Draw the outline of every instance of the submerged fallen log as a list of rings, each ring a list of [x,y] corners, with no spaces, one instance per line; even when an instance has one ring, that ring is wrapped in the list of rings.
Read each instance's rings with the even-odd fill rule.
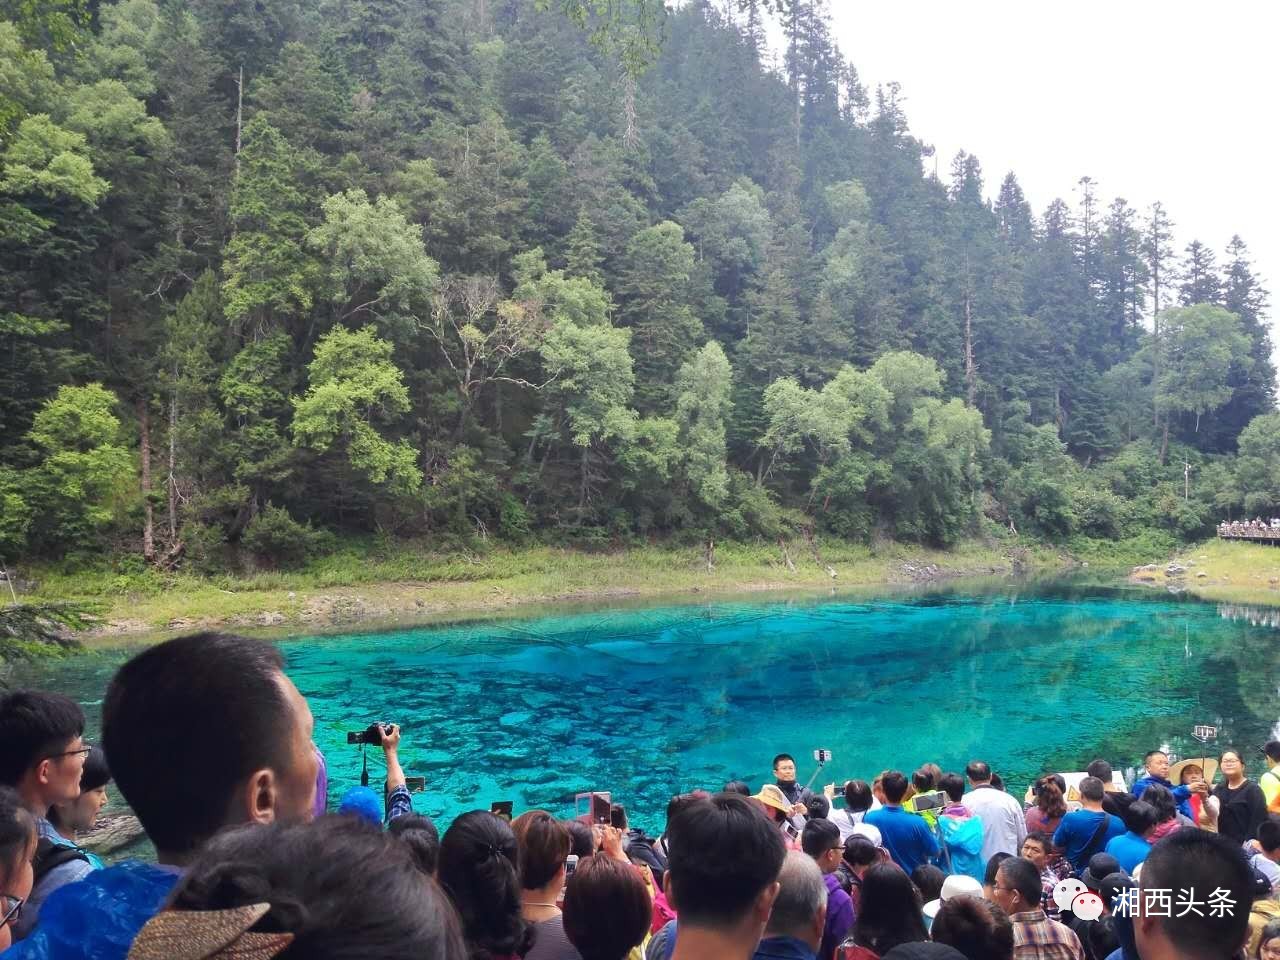
[[[129,814],[117,814],[100,817],[91,829],[78,837],[77,841],[82,847],[99,855],[107,855],[133,844],[144,836],[144,831],[136,816]]]

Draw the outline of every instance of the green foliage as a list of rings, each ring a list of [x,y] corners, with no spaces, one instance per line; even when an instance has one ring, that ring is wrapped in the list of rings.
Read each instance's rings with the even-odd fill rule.
[[[64,544],[88,545],[96,541],[98,533],[111,523],[134,473],[132,459],[123,445],[119,420],[114,413],[117,398],[98,383],[80,387],[63,386],[37,413],[28,437],[41,453],[39,465],[21,474],[29,494],[30,536],[45,551]]]
[[[261,115],[246,125],[229,212],[236,229],[225,249],[224,308],[227,320],[260,336],[306,313],[312,306],[315,266],[305,251],[307,200],[302,162],[292,145]]]
[[[0,604],[0,663],[9,663],[61,655],[80,648],[80,643],[74,638],[73,632],[89,627],[95,619],[91,609],[80,603],[59,602]]]
[[[49,198],[69,197],[87,205],[97,204],[110,185],[95,174],[93,164],[89,157],[86,136],[58,126],[46,115],[38,114],[23,119],[0,157],[4,174],[0,181],[0,191],[13,195],[37,193]]]
[[[1243,505],[1245,514],[1251,516],[1280,507],[1280,414],[1271,413],[1255,418],[1244,428],[1239,439],[1239,456],[1236,466],[1237,488],[1245,493]]]
[[[1222,308],[1203,303],[1169,310],[1161,314],[1162,340],[1161,374],[1156,381],[1156,402],[1160,408],[1174,414],[1195,414],[1197,430],[1202,415],[1228,402],[1233,392],[1228,378],[1233,365],[1247,369],[1251,364],[1249,340],[1244,334],[1238,317]]]
[[[622,322],[633,329],[632,349],[640,382],[644,385],[642,407],[652,410],[662,405],[669,391],[666,386],[695,348],[703,333],[702,324],[692,309],[690,281],[694,272],[695,250],[684,240],[682,228],[674,222],[666,221],[635,234],[628,244],[620,265],[617,287]]]
[[[84,0],[3,0],[0,4],[0,20],[10,21],[15,24],[24,42],[33,47],[44,47],[59,53],[71,48],[82,39],[90,21],[89,4]]]
[[[19,556],[26,546],[27,534],[35,515],[35,507],[29,501],[30,495],[22,472],[8,468],[0,468],[0,556]]]
[[[644,0],[512,0],[503,4],[416,0],[104,0],[0,0],[0,546],[6,555],[147,550],[166,572],[233,568],[251,545],[269,564],[298,556],[307,529],[396,538],[534,539],[612,546],[645,538],[824,536],[948,543],[998,530],[1060,540],[1204,536],[1220,515],[1280,508],[1271,436],[1276,394],[1267,290],[1239,236],[1221,253],[1192,242],[1180,264],[1164,207],[1141,214],[1082,179],[1075,197],[1033,213],[1013,173],[991,198],[978,158],[963,152],[936,178],[892,84],[870,96],[834,39],[830,11],[820,3],[660,4]],[[141,590],[150,575],[118,569],[118,590]],[[768,38],[786,41],[780,71],[769,67]]]
[[[550,390],[553,396],[560,397],[572,442],[579,447],[588,447],[595,438],[607,438],[616,427],[631,397],[634,379],[632,359],[628,351],[630,332],[606,326],[581,326],[563,317],[551,329],[541,347],[541,355],[546,368],[554,377]]]
[[[680,426],[680,443],[687,457],[686,472],[695,497],[710,510],[717,510],[729,495],[729,480],[726,462],[725,422],[730,411],[732,374],[729,362],[719,344],[712,341],[681,367],[676,379],[676,419]]]
[[[324,545],[326,539],[308,524],[300,524],[291,517],[287,510],[269,504],[250,521],[241,539],[241,545],[261,564],[271,567],[299,567],[310,556]]]
[[[305,397],[293,399],[294,412],[293,431],[300,444],[322,453],[339,441],[344,444],[351,467],[374,483],[408,495],[421,486],[422,474],[416,463],[416,453],[406,441],[388,441],[371,425],[374,420],[391,421],[411,408],[402,373],[392,362],[393,345],[377,338],[371,326],[353,332],[337,327],[321,338],[309,367],[309,387]]]
[[[335,309],[335,318],[343,323],[371,318],[396,339],[408,340],[417,332],[418,318],[427,314],[439,277],[438,266],[423,250],[421,228],[407,221],[394,200],[381,196],[372,204],[362,190],[353,190],[328,197],[323,203],[324,221],[308,234],[308,243],[328,264],[325,295]]]

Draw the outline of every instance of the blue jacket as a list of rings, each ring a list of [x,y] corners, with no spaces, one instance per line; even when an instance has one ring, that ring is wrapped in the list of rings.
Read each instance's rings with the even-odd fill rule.
[[[960,818],[944,814],[938,817],[938,822],[950,864],[950,873],[963,874],[973,877],[981,883],[984,879],[985,865],[980,854],[984,837],[982,821],[975,816]]]
[[[125,960],[133,939],[150,918],[158,912],[178,880],[180,874],[174,869],[131,861],[93,872],[82,881],[66,885],[55,891],[43,905],[38,926],[32,935],[4,952],[2,960]]]
[[[1177,804],[1177,811],[1189,819],[1193,819],[1192,811],[1189,799],[1191,792],[1190,787],[1183,785],[1175,786],[1166,779],[1147,774],[1136,780],[1133,786],[1132,793],[1135,799],[1140,799],[1144,791],[1153,784],[1157,784],[1171,791]]]

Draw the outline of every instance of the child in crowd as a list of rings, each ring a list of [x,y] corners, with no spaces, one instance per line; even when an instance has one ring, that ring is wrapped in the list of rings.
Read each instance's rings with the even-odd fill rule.
[[[37,844],[37,834],[34,820],[22,804],[18,794],[9,787],[0,787],[0,951],[6,950],[12,944],[12,927],[20,918],[25,901],[30,895],[33,884],[32,862]]]

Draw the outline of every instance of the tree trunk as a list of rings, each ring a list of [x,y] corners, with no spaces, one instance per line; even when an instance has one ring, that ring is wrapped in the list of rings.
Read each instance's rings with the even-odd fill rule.
[[[1166,413],[1163,428],[1163,435],[1159,459],[1161,466],[1166,464],[1169,436],[1169,428],[1168,417]]]
[[[171,395],[169,414],[169,443],[167,489],[168,497],[168,524],[171,547],[177,540],[177,494],[176,471],[177,445],[176,435],[178,419],[177,391]]]
[[[244,72],[242,64],[239,70],[237,82],[236,138],[235,143],[235,174],[238,180],[240,166],[240,156],[242,145],[243,90]]]
[[[144,397],[136,401],[140,425],[141,492],[143,497],[144,520],[143,533],[143,556],[149,563],[155,560],[153,517],[153,506],[150,498],[151,488],[151,453],[148,403]]]
[[[1159,410],[1156,398],[1159,390],[1158,383],[1159,378],[1161,345],[1160,340],[1160,323],[1158,311],[1153,316],[1152,347],[1152,379],[1153,401],[1153,426],[1159,427]],[[1155,298],[1157,303],[1159,298],[1159,286],[1157,277]]]
[[[585,514],[588,490],[589,458],[590,446],[585,446],[582,451],[581,462],[580,491],[580,495],[578,507],[579,523]]]
[[[965,377],[968,403],[970,407],[976,407],[976,367],[974,358],[972,334],[971,296],[966,290],[965,302]]]

